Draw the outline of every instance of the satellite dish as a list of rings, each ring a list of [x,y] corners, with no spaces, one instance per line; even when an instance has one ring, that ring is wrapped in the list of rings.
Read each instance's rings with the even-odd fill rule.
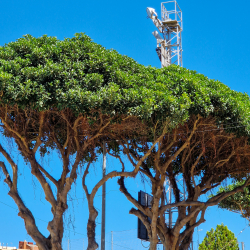
[[[148,7],[146,10],[149,18],[152,18],[154,14],[156,17],[158,16],[154,8],[152,8]]]

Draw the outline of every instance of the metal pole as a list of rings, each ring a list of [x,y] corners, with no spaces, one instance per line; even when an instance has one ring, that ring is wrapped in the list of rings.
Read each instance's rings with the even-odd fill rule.
[[[199,231],[197,226],[198,239],[198,249],[199,247]]]
[[[177,47],[178,59],[178,65],[180,65],[180,46]],[[177,44],[180,44],[179,37],[179,28],[177,25]]]
[[[166,193],[166,181],[165,179],[164,186],[163,193],[164,191],[163,196],[163,205],[166,205],[166,201],[165,197]],[[165,215],[165,211],[164,214],[164,222],[166,222]],[[163,246],[163,250],[165,250],[164,244]]]
[[[172,191],[171,193],[172,189],[171,184],[169,179],[169,204],[171,204],[172,200]],[[170,207],[169,212],[169,228],[172,228],[172,212]]]
[[[175,20],[177,20],[177,7],[176,9],[177,5],[176,7],[177,3],[175,0]]]
[[[244,250],[244,242],[241,242],[242,248],[242,250]]]
[[[185,180],[183,175],[183,188],[184,200],[186,200],[185,189]]]
[[[113,250],[113,231],[111,231],[111,250]]]
[[[106,201],[106,183],[105,181],[102,187],[102,215],[101,232],[101,250],[105,250],[105,219]],[[103,142],[103,178],[106,174],[106,144],[107,143]]]

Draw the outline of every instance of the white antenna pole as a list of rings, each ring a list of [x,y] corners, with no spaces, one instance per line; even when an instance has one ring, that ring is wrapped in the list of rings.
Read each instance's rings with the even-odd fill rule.
[[[101,232],[101,250],[105,250],[105,224],[106,206],[106,183],[105,181],[102,187],[102,215]],[[104,140],[103,145],[103,177],[105,177],[106,173],[106,144]]]

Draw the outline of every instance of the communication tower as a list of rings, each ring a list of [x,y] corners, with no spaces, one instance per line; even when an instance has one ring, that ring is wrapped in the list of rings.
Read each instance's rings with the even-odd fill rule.
[[[148,18],[152,19],[153,23],[157,27],[158,31],[154,31],[153,34],[157,41],[157,46],[156,51],[159,58],[161,62],[161,67],[166,67],[172,64],[176,64],[183,67],[182,60],[182,35],[183,25],[182,12],[176,0],[171,0],[173,1],[161,2],[161,20],[159,19],[157,14],[154,8],[147,7]],[[160,33],[159,35],[158,30]]]

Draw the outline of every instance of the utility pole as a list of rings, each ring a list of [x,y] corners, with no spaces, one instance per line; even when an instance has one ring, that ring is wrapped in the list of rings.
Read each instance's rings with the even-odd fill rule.
[[[244,247],[244,242],[241,242],[242,250],[246,249]]]
[[[106,204],[106,182],[104,182],[104,184],[102,186],[102,215],[101,232],[101,250],[105,250],[105,226]],[[103,145],[103,177],[105,177],[106,173],[106,144],[104,140]]]
[[[171,184],[169,179],[169,204],[173,203],[172,202],[172,189]],[[172,226],[172,211],[170,207],[169,209],[169,227],[171,230]]]

